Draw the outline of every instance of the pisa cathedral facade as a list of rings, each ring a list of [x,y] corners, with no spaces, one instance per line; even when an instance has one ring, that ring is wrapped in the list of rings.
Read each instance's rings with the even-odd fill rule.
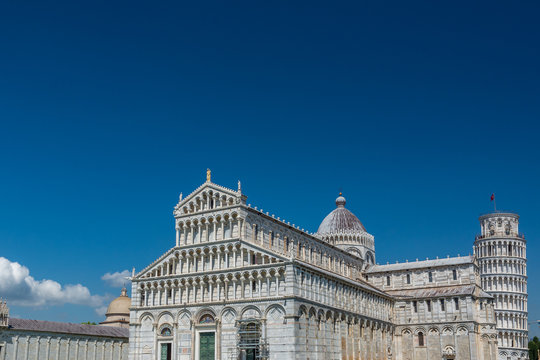
[[[237,191],[213,183],[208,173],[207,181],[185,198],[181,197],[174,210],[176,229],[176,243],[156,260],[132,277],[132,301],[130,317],[129,359],[134,360],[295,359],[430,360],[435,359],[514,360],[527,358],[527,331],[525,253],[525,240],[518,235],[517,215],[494,213],[481,218],[482,234],[475,241],[475,255],[386,265],[376,265],[374,238],[345,206],[345,199],[340,195],[336,201],[336,208],[324,219],[316,233],[310,233],[248,204],[239,184]]]

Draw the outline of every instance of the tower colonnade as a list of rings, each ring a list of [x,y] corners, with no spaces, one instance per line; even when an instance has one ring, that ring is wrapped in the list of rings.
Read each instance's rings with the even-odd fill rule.
[[[474,251],[478,260],[482,286],[484,290],[494,297],[494,301],[497,324],[499,355],[499,359],[528,359],[527,345],[528,341],[527,308],[526,241],[523,235],[519,233],[519,216],[513,213],[505,212],[495,212],[480,216],[481,234],[476,237],[474,244]]]

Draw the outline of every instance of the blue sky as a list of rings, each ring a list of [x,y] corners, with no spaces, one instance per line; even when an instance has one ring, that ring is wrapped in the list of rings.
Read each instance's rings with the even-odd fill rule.
[[[375,237],[378,262],[382,263],[471,253],[480,214],[491,210],[490,194],[495,191],[498,206],[521,214],[521,230],[528,238],[529,321],[540,319],[538,270],[539,165],[540,69],[538,2],[454,2],[446,4],[427,2],[253,2],[157,3],[133,2],[15,2],[3,4],[0,13],[0,166],[0,253],[5,267],[26,279],[34,278],[33,289],[15,283],[9,294],[28,306],[11,306],[13,315],[30,318],[78,322],[103,320],[96,312],[121,290],[101,279],[105,274],[143,268],[175,243],[172,210],[180,192],[189,193],[204,181],[206,167],[212,168],[214,182],[234,188],[239,178],[249,202],[314,232],[342,189],[352,210]],[[47,289],[45,300],[28,293]],[[531,324],[531,332],[539,335],[538,326]]]

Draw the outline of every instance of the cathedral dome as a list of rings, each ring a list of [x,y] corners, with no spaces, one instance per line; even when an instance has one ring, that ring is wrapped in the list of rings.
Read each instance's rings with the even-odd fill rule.
[[[124,287],[120,296],[113,300],[109,305],[106,314],[107,316],[120,314],[129,316],[129,310],[131,303],[131,299],[127,295],[127,291]]]
[[[366,230],[358,218],[351,212],[345,208],[346,200],[341,193],[336,200],[336,206],[338,207],[325,217],[318,229],[317,234],[321,235],[328,234],[333,234],[343,232],[366,232]]]
[[[123,288],[120,296],[113,300],[109,305],[106,314],[106,321],[99,323],[102,325],[112,326],[129,327],[129,322],[131,301],[130,297],[128,297],[126,288]]]

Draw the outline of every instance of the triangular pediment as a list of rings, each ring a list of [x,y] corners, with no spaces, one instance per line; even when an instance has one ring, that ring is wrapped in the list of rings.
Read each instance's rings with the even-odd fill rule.
[[[174,214],[177,216],[208,210],[220,207],[236,205],[236,204],[245,203],[246,196],[242,195],[240,187],[240,183],[237,191],[230,189],[208,181],[204,183],[187,196],[184,198],[181,196],[178,203],[175,207]]]
[[[285,255],[277,253],[269,249],[263,247],[257,244],[245,241],[241,241],[243,247],[247,249],[256,253],[260,253],[263,256],[267,256],[272,259],[274,259],[279,262],[286,261],[290,260],[285,256]]]
[[[168,262],[171,257],[174,257],[174,253],[177,248],[171,248],[157,259],[137,274],[135,276],[136,279],[145,277],[150,273],[154,271],[159,268],[161,272],[164,264]]]
[[[286,262],[290,260],[284,255],[277,253],[271,250],[250,242],[236,239],[226,241],[199,243],[188,246],[176,247],[172,248],[165,253],[144,269],[137,274],[134,279],[141,279],[149,277],[156,277],[174,275],[175,272],[174,265],[170,266],[180,257],[191,256],[194,254],[207,254],[216,250],[215,248],[222,249],[230,249],[234,248],[238,250],[240,249],[248,251],[250,254],[255,255],[256,263],[250,265],[259,265],[261,264]]]

